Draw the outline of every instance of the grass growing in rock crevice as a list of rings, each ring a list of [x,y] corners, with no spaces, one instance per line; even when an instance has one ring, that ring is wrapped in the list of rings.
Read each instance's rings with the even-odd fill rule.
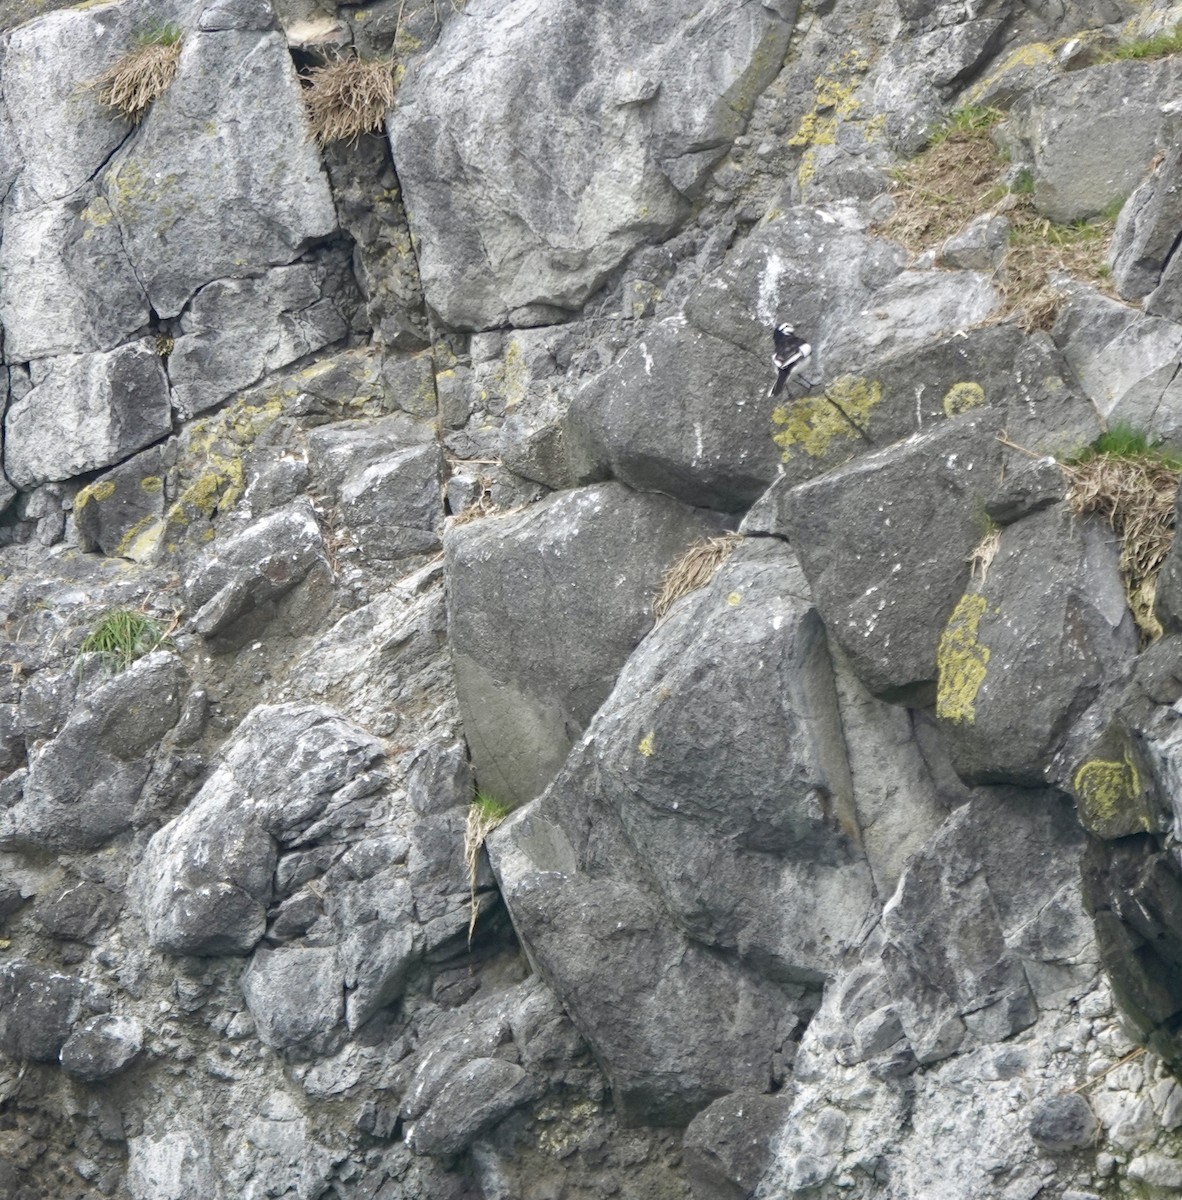
[[[676,601],[710,583],[716,573],[742,539],[742,534],[727,533],[719,536],[703,538],[693,544],[677,562],[670,566],[663,577],[661,589],[653,604],[653,615],[659,621],[663,619]]]
[[[510,812],[509,806],[478,790],[468,809],[463,850],[470,888],[470,914],[467,939],[469,948],[472,942],[478,916],[477,895],[477,879],[479,868],[480,854],[486,838],[506,817]]]
[[[1110,60],[1151,59],[1182,53],[1182,26],[1177,26],[1173,30],[1134,41],[1117,47],[1106,57]]]
[[[1182,457],[1160,446],[1147,435],[1128,426],[1116,425],[1089,447],[1060,464],[1070,480],[1068,503],[1077,515],[1096,514],[1106,519],[1122,540],[1120,570],[1131,610],[1145,642],[1153,641],[1163,633],[1154,613],[1157,578],[1175,535],[1175,502],[1182,473]]]
[[[304,78],[304,98],[314,139],[321,148],[340,140],[354,145],[363,134],[381,130],[387,113],[393,104],[396,88],[393,62],[389,60],[366,60],[353,55],[347,55],[310,70]]]
[[[79,647],[78,655],[79,663],[87,656],[94,655],[111,674],[118,673],[130,666],[133,662],[167,643],[168,634],[157,621],[140,611],[119,609],[106,612],[98,621]]]
[[[133,124],[140,122],[154,101],[167,90],[176,76],[182,45],[182,32],[176,25],[164,25],[140,36],[134,48],[118,60],[98,81],[99,101],[117,110]]]
[[[1010,223],[1009,244],[994,277],[1005,302],[995,321],[1013,320],[1027,332],[1051,328],[1063,299],[1054,281],[1055,275],[1066,274],[1109,292],[1107,253],[1120,204],[1094,220],[1058,225],[1039,214],[1030,199],[1036,180],[1024,169],[1007,185],[1003,177],[1007,161],[992,139],[992,129],[1005,115],[997,109],[968,108],[955,111],[931,139],[927,150],[892,172],[895,210],[875,232],[898,241],[914,253],[935,249],[975,217],[985,214],[1004,215]]]

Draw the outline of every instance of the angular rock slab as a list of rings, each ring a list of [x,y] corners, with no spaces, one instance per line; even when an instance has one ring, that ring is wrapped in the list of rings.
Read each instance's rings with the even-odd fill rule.
[[[718,519],[662,496],[635,493],[618,484],[604,484],[555,495],[519,515],[487,518],[453,527],[445,537],[450,633],[459,699],[476,775],[481,789],[507,803],[520,804],[538,794],[558,770],[570,748],[610,690],[623,663],[651,622],[650,607],[665,569],[699,536],[719,532]]]
[[[1109,714],[1118,696],[1107,686],[1138,653],[1138,636],[1118,574],[1119,545],[1111,531],[1094,520],[1080,521],[1063,505],[1033,515],[1001,531],[1000,546],[984,580],[978,580],[959,598],[939,637],[936,713],[957,772],[969,782],[1008,782],[1030,785],[1061,780],[1079,759],[1078,749],[1061,762],[1057,757],[1108,722],[1102,712],[1083,713],[1107,694]]]
[[[179,659],[171,653],[156,650],[89,694],[73,709],[61,732],[31,758],[22,796],[0,816],[0,846],[24,846],[56,851],[93,849],[130,828],[135,808],[152,768],[155,749],[180,716],[189,677]]]
[[[449,326],[474,329],[531,322],[530,312],[574,311],[636,245],[668,233],[686,211],[685,199],[744,124],[752,105],[781,64],[793,25],[766,6],[648,0],[574,9],[555,0],[518,0],[508,6],[477,1],[446,25],[437,44],[404,81],[388,125],[394,160],[404,193],[427,302]]]
[[[283,35],[272,29],[191,30],[184,40],[176,80],[154,104],[127,149],[122,151],[103,178],[103,191],[119,225],[128,253],[156,311],[161,317],[176,317],[198,289],[216,279],[235,277],[256,268],[291,263],[313,239],[329,236],[336,230],[336,215],[322,163],[308,132],[299,82]]]
[[[68,356],[34,363],[30,372],[33,386],[24,397],[10,407],[5,418],[4,472],[13,483],[24,489],[46,481],[63,480],[119,462],[172,432],[167,378],[154,339],[142,339],[109,352]]]
[[[0,967],[0,1051],[19,1061],[54,1062],[82,1013],[85,987],[77,977],[52,970],[22,958],[12,958]]]
[[[734,952],[772,978],[815,983],[831,973],[854,943],[875,903],[868,865],[862,853],[841,721],[825,633],[793,554],[779,541],[744,542],[707,588],[680,603],[634,653],[590,728],[596,795],[612,807],[675,923],[698,941]]]
[[[968,557],[985,533],[984,504],[997,479],[1001,453],[989,414],[963,416],[799,486],[782,498],[781,531],[796,549],[830,637],[841,647],[854,671],[874,694],[894,699],[904,694],[923,701],[935,690],[938,636],[968,581]]]
[[[384,777],[372,769],[384,755],[380,743],[341,720],[330,708],[294,704],[257,708],[242,722],[223,755],[224,759],[183,814],[153,835],[138,873],[137,886],[152,946],[170,953],[216,955],[249,952],[263,934],[280,847],[299,841],[321,820],[380,789]]]
[[[1038,210],[1055,222],[1065,223],[1095,216],[1115,201],[1124,201],[1139,183],[1161,145],[1171,118],[1163,109],[1169,97],[1177,96],[1182,77],[1182,68],[1174,57],[1154,60],[1124,60],[1055,76],[1018,101],[998,135],[1017,161],[1030,164],[1034,179],[1033,201]]]
[[[1120,295],[1127,300],[1139,300],[1155,290],[1175,249],[1182,224],[1182,147],[1175,146],[1151,175],[1134,192],[1122,209],[1113,234],[1109,257],[1113,280]],[[1165,313],[1176,319],[1178,314]]]

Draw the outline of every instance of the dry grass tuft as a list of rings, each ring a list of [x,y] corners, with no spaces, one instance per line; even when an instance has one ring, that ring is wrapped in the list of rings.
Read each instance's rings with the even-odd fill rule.
[[[709,584],[718,570],[743,538],[739,533],[728,533],[718,536],[704,538],[693,544],[682,557],[667,570],[663,578],[661,590],[653,604],[653,614],[658,621],[662,620],[677,600]]]
[[[305,78],[305,100],[314,139],[321,148],[335,141],[354,143],[364,134],[381,129],[386,115],[393,104],[396,88],[392,61],[386,60],[364,60],[354,56],[345,56],[309,71]]]
[[[100,102],[114,108],[135,125],[140,122],[153,102],[168,89],[176,76],[182,42],[178,39],[167,41],[147,41],[135,47],[115,63],[109,71],[98,80]]]
[[[487,837],[505,818],[509,812],[508,806],[478,791],[468,811],[465,832],[463,852],[470,886],[470,915],[468,929],[468,944],[470,948],[478,916],[477,893],[477,880],[481,850]]]
[[[1163,631],[1154,614],[1157,576],[1174,539],[1174,509],[1181,473],[1179,463],[1158,455],[1129,456],[1107,451],[1063,468],[1070,480],[1069,503],[1076,515],[1095,513],[1105,518],[1122,540],[1120,570],[1131,610],[1146,643],[1156,639]]]

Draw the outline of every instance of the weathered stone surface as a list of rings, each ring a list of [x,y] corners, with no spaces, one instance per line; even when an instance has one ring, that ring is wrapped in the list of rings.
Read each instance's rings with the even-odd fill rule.
[[[943,263],[954,268],[988,271],[997,268],[1008,247],[1010,224],[1008,219],[999,215],[982,214],[971,221],[961,230],[947,239],[941,248],[940,256]]]
[[[166,447],[154,447],[137,455],[79,491],[74,500],[73,513],[80,546],[85,550],[140,560],[147,556],[144,534],[159,526],[165,514],[165,478],[171,456]]]
[[[1174,147],[1151,175],[1134,192],[1122,209],[1113,234],[1109,257],[1113,280],[1120,295],[1127,300],[1142,299],[1155,289],[1175,248],[1182,221],[1182,148]],[[1177,312],[1162,313],[1177,320]]]
[[[454,527],[445,538],[450,633],[459,696],[475,772],[482,789],[506,802],[521,803],[537,794],[554,775],[571,746],[611,688],[620,667],[651,621],[649,606],[665,570],[697,536],[718,531],[716,520],[664,497],[635,493],[615,483],[555,495],[521,515],[486,519]]]
[[[263,947],[257,951],[242,978],[242,989],[262,1042],[274,1049],[295,1053],[312,1054],[325,1051],[328,1037],[344,1016],[344,1001],[335,949],[295,946],[269,950]]]
[[[684,1144],[688,1173],[696,1200],[751,1200],[771,1160],[771,1143],[788,1115],[792,1105],[787,1096],[736,1093],[718,1100],[696,1116],[686,1130]]]
[[[199,1197],[217,1197],[219,1192],[217,1170],[207,1134],[199,1128],[187,1124],[179,1125],[174,1121],[156,1136],[145,1134],[128,1139],[127,1186],[135,1200],[195,1200]]]
[[[847,757],[824,631],[792,552],[776,541],[756,541],[739,547],[708,588],[681,602],[632,656],[592,726],[597,795],[611,807],[676,924],[700,942],[734,952],[767,975],[816,982],[833,969],[857,938],[874,893],[861,847]]]
[[[441,485],[444,463],[441,446],[434,443],[407,449],[379,459],[347,476],[341,484],[340,497],[345,524],[365,560],[371,563],[390,562],[413,555],[438,551],[441,545],[443,510]]]
[[[507,10],[493,4],[475,3],[444,28],[437,45],[408,76],[388,125],[428,303],[448,325],[478,329],[502,325],[513,314],[517,324],[546,323],[528,317],[576,309],[638,243],[667,234],[685,213],[685,200],[742,126],[754,101],[779,67],[793,24],[765,6],[712,3],[704,11],[681,0],[571,10],[551,0],[528,0]],[[563,65],[554,71],[522,73],[525,59]]]
[[[75,355],[35,362],[31,368],[32,389],[8,410],[5,419],[4,473],[19,487],[24,488],[50,480],[62,480],[118,462],[171,433],[171,415],[166,377],[154,339],[141,339],[107,353]]]
[[[351,316],[360,301],[345,263],[323,255],[314,261],[273,268],[256,278],[220,280],[199,289],[180,319],[180,331],[169,357],[169,376],[177,409],[184,419],[208,410],[269,373],[340,340],[349,332]]]
[[[18,1061],[54,1062],[81,1013],[84,988],[76,977],[51,970],[21,958],[15,958],[0,966],[0,1050]]]
[[[370,795],[383,784],[381,775],[369,769],[383,757],[380,745],[321,706],[282,705],[257,708],[240,726],[217,768],[185,812],[153,836],[140,869],[138,889],[152,945],[172,953],[217,955],[248,952],[263,934],[279,847],[298,840],[323,817]]]
[[[279,32],[235,29],[214,32],[192,31],[184,40],[177,77],[166,93],[154,103],[136,136],[104,175],[103,188],[136,271],[156,312],[164,318],[178,315],[198,289],[215,280],[240,276],[247,269],[291,263],[311,241],[334,233],[336,214],[320,159],[308,136],[299,83],[283,37]]]
[[[434,434],[430,424],[404,413],[398,413],[376,420],[337,422],[312,431],[308,439],[308,460],[317,484],[335,497],[347,477],[360,475],[373,464],[408,448],[434,442]]]
[[[1182,386],[1178,366],[1182,350],[1182,325],[1170,320],[1150,317],[1083,287],[1071,294],[1055,325],[1054,336],[1088,396],[1108,424],[1125,423],[1172,443],[1182,443]]]
[[[1064,223],[1096,216],[1115,201],[1123,201],[1140,182],[1162,141],[1169,118],[1163,110],[1164,97],[1176,96],[1182,72],[1175,58],[1113,62],[1053,77],[1016,103],[998,137],[1011,151],[1015,161],[1030,164],[1034,179],[1033,203],[1049,219]]]
[[[5,329],[4,355],[8,363],[111,349],[147,324],[150,315],[147,297],[130,261],[107,201],[89,186],[57,202],[19,209],[5,216],[5,236],[0,247],[0,269],[6,282],[0,297],[0,321]]]
[[[782,499],[783,529],[798,552],[828,633],[846,653],[853,671],[877,695],[931,695],[936,677],[938,635],[969,579],[968,557],[985,532],[982,522],[983,503],[997,473],[1001,453],[991,421],[969,415],[948,421],[941,426],[799,486]]]
[[[59,1055],[62,1068],[67,1074],[88,1083],[104,1080],[124,1071],[136,1060],[143,1048],[143,1029],[137,1019],[104,1014],[89,1018],[75,1028],[62,1047]]]
[[[83,697],[59,734],[31,757],[22,797],[0,815],[0,844],[32,846],[56,850],[95,848],[131,827],[135,807],[152,767],[152,755],[161,739],[177,721],[188,682],[186,671],[176,655],[156,650]]]
[[[974,582],[958,600],[940,635],[936,710],[958,772],[969,782],[1003,781],[1032,785],[1062,778],[1078,761],[1079,753],[1067,752],[1067,764],[1057,760],[1069,737],[1076,745],[1085,735],[1080,718],[1137,652],[1138,637],[1118,573],[1119,546],[1110,530],[1093,521],[1078,521],[1064,504],[1033,515],[1001,531],[1000,546],[985,578]],[[1105,715],[1091,714],[1088,723],[1093,730],[1107,723]],[[1108,711],[1118,697],[1109,689]]]
[[[324,562],[324,544],[318,525],[308,503],[302,500],[287,508],[268,515],[213,549],[199,562],[185,583],[185,597],[196,628],[207,637],[223,631],[250,612],[279,599],[301,583],[315,566]]]
[[[1030,1128],[1031,1137],[1044,1149],[1051,1151],[1068,1151],[1086,1148],[1094,1141],[1098,1128],[1096,1119],[1085,1097],[1078,1094],[1047,1098],[1036,1105],[1031,1115]]]

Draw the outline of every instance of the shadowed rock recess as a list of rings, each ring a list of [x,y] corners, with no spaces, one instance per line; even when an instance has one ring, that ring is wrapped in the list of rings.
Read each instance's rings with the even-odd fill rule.
[[[142,0],[0,0],[0,1199],[61,1200],[1163,1200],[1182,1191],[1182,551],[1166,547],[1155,593],[1130,594],[1121,531],[1076,502],[1071,464],[1115,425],[1178,457],[1182,449],[1182,7],[1165,0],[943,4],[928,0]],[[349,55],[389,66],[396,98],[367,132],[323,147],[303,102],[309,80]],[[107,77],[128,56],[168,46],[177,72],[134,123],[108,104]],[[775,398],[771,328],[787,320],[813,349]],[[1010,266],[1062,251],[1047,290]],[[931,144],[941,146],[939,186],[917,186]]]

